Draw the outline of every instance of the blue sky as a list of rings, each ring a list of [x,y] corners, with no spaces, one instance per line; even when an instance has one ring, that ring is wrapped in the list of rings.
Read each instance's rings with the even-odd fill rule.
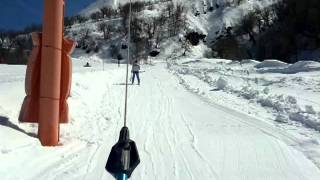
[[[0,0],[0,29],[4,29],[9,30],[7,29],[20,30],[26,26],[32,24],[39,24],[42,22],[43,12],[43,4],[44,0]],[[72,15],[76,14],[96,0],[66,0],[66,15]]]

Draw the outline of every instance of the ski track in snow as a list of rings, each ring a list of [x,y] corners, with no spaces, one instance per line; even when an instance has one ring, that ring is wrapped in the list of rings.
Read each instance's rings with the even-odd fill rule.
[[[196,95],[189,92],[179,83],[179,78],[173,75],[165,69],[165,63],[158,63],[154,66],[143,66],[146,72],[141,75],[142,80],[140,86],[135,85],[129,86],[128,103],[128,123],[131,138],[136,141],[140,153],[141,163],[133,174],[131,179],[149,179],[164,180],[179,179],[252,180],[315,180],[320,178],[320,170],[300,152],[292,147],[295,141],[293,137],[263,122],[221,106],[207,102]],[[94,179],[105,180],[114,179],[104,169],[109,151],[118,138],[119,131],[123,124],[124,86],[120,84],[125,80],[124,73],[124,66],[118,69],[115,65],[110,65],[105,72],[97,71],[75,73],[72,89],[71,97],[69,101],[70,106],[71,120],[69,124],[61,126],[61,139],[63,146],[52,148],[42,148],[36,140],[30,141],[30,137],[23,136],[24,144],[15,144],[16,148],[9,152],[0,154],[0,162],[4,161],[8,163],[0,163],[0,173],[5,180],[18,179],[60,179],[74,179],[89,180]],[[23,168],[19,165],[29,162]],[[11,138],[5,134],[1,134],[6,138]],[[2,112],[7,112],[4,106]]]

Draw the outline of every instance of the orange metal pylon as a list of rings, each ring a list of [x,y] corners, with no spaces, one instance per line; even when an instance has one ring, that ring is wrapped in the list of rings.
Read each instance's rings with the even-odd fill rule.
[[[75,46],[74,41],[63,38],[64,24],[63,26],[64,10],[64,0],[45,0],[45,9],[43,27],[43,33],[33,33],[33,37],[34,47],[28,62],[26,77],[26,96],[20,112],[19,121],[24,122],[28,122],[39,123],[38,131],[38,135],[42,145],[47,146],[56,146],[59,142],[59,123],[68,123],[68,106],[66,101],[70,93],[72,71],[71,67],[70,55]]]

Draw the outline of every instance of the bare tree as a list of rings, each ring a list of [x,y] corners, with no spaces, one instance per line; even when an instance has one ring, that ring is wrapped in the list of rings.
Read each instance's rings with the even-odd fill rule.
[[[110,18],[115,14],[116,14],[116,10],[113,9],[109,7],[104,7],[100,9],[100,11],[102,15],[103,18],[107,17]]]
[[[98,20],[102,18],[103,18],[103,14],[102,13],[98,11],[99,12],[95,12],[90,15],[90,18],[93,20]]]
[[[250,41],[254,44],[256,44],[256,42],[254,34],[254,27],[256,26],[257,22],[257,18],[255,14],[255,12],[251,12],[244,16],[243,18],[240,22],[240,25],[238,31],[239,34],[248,34],[250,38]]]
[[[103,38],[105,39],[109,39],[110,35],[113,30],[114,27],[110,24],[107,23],[107,22],[103,22],[99,24],[98,25],[98,30],[102,32],[103,32]]]
[[[186,53],[189,52],[190,52],[191,48],[189,41],[186,39],[185,38],[182,42],[182,47],[181,48],[183,49],[183,53],[182,56],[186,56]]]

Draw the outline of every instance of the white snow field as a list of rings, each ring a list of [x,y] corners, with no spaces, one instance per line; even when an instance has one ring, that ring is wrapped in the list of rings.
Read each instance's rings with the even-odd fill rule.
[[[136,142],[140,153],[141,163],[133,174],[131,179],[144,180],[157,179],[161,180],[170,179],[184,180],[201,179],[225,180],[320,180],[320,171],[316,164],[319,153],[309,154],[302,151],[297,144],[301,143],[301,139],[284,130],[265,121],[246,114],[200,96],[185,87],[187,81],[182,82],[175,68],[167,69],[167,64],[163,61],[158,61],[152,66],[143,66],[142,80],[141,85],[129,85],[129,103],[128,120],[131,136]],[[93,68],[83,68],[84,61],[80,59],[74,59],[74,68],[71,98],[69,100],[71,111],[71,120],[69,124],[61,125],[61,140],[62,146],[54,147],[42,147],[35,137],[37,130],[37,125],[31,124],[19,124],[17,118],[24,95],[24,76],[25,66],[14,66],[0,65],[0,180],[69,180],[73,179],[92,180],[100,180],[114,179],[104,169],[108,154],[113,144],[117,141],[123,118],[125,66],[118,67],[114,64],[105,64],[103,72],[100,61],[91,62]],[[229,97],[220,92],[219,97]],[[303,130],[305,126],[298,127]],[[313,142],[319,142],[318,138]],[[190,87],[194,84],[189,83]]]

